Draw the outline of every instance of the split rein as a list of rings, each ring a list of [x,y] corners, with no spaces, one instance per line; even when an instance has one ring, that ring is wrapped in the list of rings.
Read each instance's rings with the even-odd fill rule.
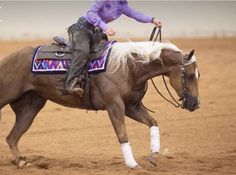
[[[182,109],[183,107],[184,106],[180,104],[174,97],[170,91],[166,82],[164,75],[162,75],[162,78],[167,91],[170,97],[171,97],[174,102],[173,102],[164,96],[157,87],[153,79],[151,77],[151,81],[155,89],[160,96],[168,102],[177,108],[181,107]],[[150,37],[149,41],[153,41],[155,43],[159,36],[159,42],[162,42],[161,35],[161,28],[159,28],[157,33],[156,36],[155,35],[157,29],[157,27],[154,27]],[[165,68],[162,60],[161,59],[162,66],[165,71]],[[186,73],[183,72],[181,76],[182,76]],[[150,112],[154,112],[152,111],[148,109]],[[182,68],[181,71],[182,73]],[[186,82],[181,82],[184,83]],[[155,36],[155,38],[153,37]],[[154,38],[154,41],[153,39]]]

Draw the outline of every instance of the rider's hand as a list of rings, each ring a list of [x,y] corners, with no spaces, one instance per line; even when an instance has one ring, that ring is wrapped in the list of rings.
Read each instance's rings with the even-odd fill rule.
[[[163,27],[162,26],[161,20],[160,22],[157,18],[154,17],[152,20],[152,23],[159,28]]]
[[[110,36],[114,36],[116,33],[112,28],[108,28],[105,32],[106,34]]]

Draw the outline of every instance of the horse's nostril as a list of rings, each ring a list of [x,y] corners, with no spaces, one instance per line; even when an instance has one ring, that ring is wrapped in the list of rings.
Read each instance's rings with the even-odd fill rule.
[[[198,103],[196,103],[193,105],[193,109],[199,109],[199,107]]]

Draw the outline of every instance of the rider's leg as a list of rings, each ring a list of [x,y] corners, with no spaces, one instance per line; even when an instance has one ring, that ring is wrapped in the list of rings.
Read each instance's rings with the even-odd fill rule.
[[[84,69],[88,60],[89,60],[90,48],[90,36],[88,32],[83,30],[76,30],[71,33],[71,46],[74,51],[74,57],[71,63],[68,76],[66,82],[66,89],[67,89],[69,93],[77,93],[80,95],[84,94],[83,93],[83,89],[81,87],[77,87],[76,85],[81,84],[83,79],[82,76]]]

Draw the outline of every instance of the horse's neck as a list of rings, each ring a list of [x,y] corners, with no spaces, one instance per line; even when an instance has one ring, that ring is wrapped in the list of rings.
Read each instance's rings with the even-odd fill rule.
[[[162,75],[170,71],[171,67],[164,67],[160,64],[155,65],[151,64],[149,63],[151,62],[148,62],[144,63],[137,63],[135,72],[136,82],[136,86],[142,85],[143,84],[148,80],[154,77]]]
[[[182,58],[182,53],[179,51],[177,51],[169,49],[164,49],[161,53],[160,58],[150,59],[152,61],[147,61],[142,63],[136,62],[136,67],[139,67],[139,69],[136,69],[136,77],[138,77],[137,84],[140,84],[154,77],[161,75],[166,74],[176,67],[176,66],[181,65],[183,61]]]

